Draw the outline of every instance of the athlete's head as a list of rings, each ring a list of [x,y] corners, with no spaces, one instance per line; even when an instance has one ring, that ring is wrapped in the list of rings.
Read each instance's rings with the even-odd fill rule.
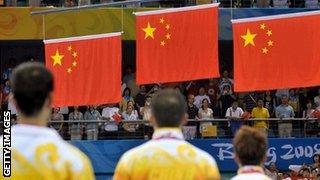
[[[167,89],[159,91],[158,91],[155,96],[153,96],[151,105],[152,113],[151,122],[157,127],[180,127],[186,120],[186,103],[184,97],[178,92],[172,89]]]
[[[235,159],[240,166],[253,165],[261,166],[264,162],[266,158],[267,144],[267,140],[266,135],[262,133],[256,129],[248,126],[242,126],[237,133],[233,140],[234,149],[235,155]]]
[[[53,75],[43,64],[34,62],[27,62],[29,63],[24,63],[16,67],[13,72],[11,80],[12,84],[12,88],[13,96],[19,115],[23,119],[48,119],[50,115],[51,109],[51,105],[53,86]]]

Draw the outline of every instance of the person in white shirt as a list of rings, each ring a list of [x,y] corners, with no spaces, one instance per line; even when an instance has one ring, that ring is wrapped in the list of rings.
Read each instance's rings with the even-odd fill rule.
[[[203,99],[201,108],[199,109],[198,113],[199,121],[211,119],[213,118],[213,111],[210,107],[209,109],[210,104],[209,103],[209,99],[205,98],[206,99]],[[200,125],[199,130],[202,135],[204,129],[208,126],[212,125],[212,122],[200,122]]]
[[[243,108],[238,107],[238,103],[239,102],[235,101],[231,104],[233,105],[227,109],[225,117],[228,119],[230,119],[230,125],[231,131],[234,136],[238,130],[242,125],[243,124],[242,117],[242,116],[244,112],[242,109]]]
[[[15,68],[12,75],[13,99],[19,115],[18,124],[11,127],[11,132],[12,140],[10,149],[12,153],[12,158],[11,163],[12,170],[10,179],[82,179],[91,180],[95,179],[92,167],[90,162],[86,155],[69,143],[64,141],[55,130],[47,127],[47,120],[50,119],[51,111],[51,105],[53,98],[53,74],[41,63],[30,62],[21,64]],[[0,163],[3,164],[4,158],[1,152],[0,159]],[[0,148],[3,149],[3,144],[1,143]],[[0,140],[3,141],[3,135]],[[2,170],[2,165],[0,168]]]
[[[242,126],[236,134],[233,140],[233,145],[235,156],[235,160],[239,167],[236,177],[235,175],[231,180],[270,180],[272,179],[265,174],[263,168],[264,161],[266,160],[266,154],[268,145],[267,142],[267,138],[265,134],[261,132],[254,128],[247,126]]]
[[[126,123],[125,121],[133,121],[138,120],[138,114],[136,110],[134,110],[133,105],[128,105],[126,111],[122,113],[122,117],[124,121],[123,121],[124,124],[123,125],[124,129],[130,132],[134,132],[139,128],[139,124],[131,123]]]
[[[166,90],[161,90],[153,96],[151,107],[152,111],[152,116],[150,120],[155,130],[151,140],[138,147],[131,149],[123,155],[117,165],[113,179],[116,180],[142,179],[146,180],[159,179],[201,179],[220,180],[220,174],[216,163],[213,157],[184,140],[181,130],[182,125],[186,122],[186,105],[185,98],[179,93],[171,89]]]
[[[200,87],[199,92],[199,96],[198,94],[195,98],[194,105],[199,109],[202,105],[202,101],[205,99],[207,99],[210,105],[210,102],[211,104],[210,99],[208,95],[207,96],[205,92],[206,92],[204,87]]]
[[[109,120],[109,122],[106,122],[104,126],[104,130],[110,132],[118,131],[118,126],[116,120],[115,122],[115,117],[120,117],[120,109],[114,104],[110,104],[102,110],[102,119],[105,120]]]

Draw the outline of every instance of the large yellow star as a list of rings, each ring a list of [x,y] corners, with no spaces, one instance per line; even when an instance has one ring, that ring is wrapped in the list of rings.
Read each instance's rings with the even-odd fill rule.
[[[251,34],[250,30],[248,28],[246,34],[247,35],[242,35],[241,38],[243,38],[245,41],[244,47],[246,47],[248,44],[252,44],[250,45],[255,46],[254,39],[256,35],[257,34]]]
[[[56,50],[56,52],[54,56],[51,56],[51,57],[53,60],[53,66],[56,66],[54,65],[59,64],[61,67],[62,63],[61,61],[64,56],[65,55],[60,55],[58,50]]]
[[[145,39],[148,39],[146,38],[151,37],[153,40],[154,36],[153,33],[156,29],[157,28],[152,28],[149,22],[148,23],[146,28],[142,28],[142,29],[145,33]]]

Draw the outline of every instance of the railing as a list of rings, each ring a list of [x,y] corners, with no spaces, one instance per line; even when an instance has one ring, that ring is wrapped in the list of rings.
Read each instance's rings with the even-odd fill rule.
[[[246,120],[216,119],[205,119],[201,120],[189,119],[183,129],[183,133],[187,139],[202,138],[232,138],[236,129],[242,125],[247,125],[259,128],[262,132],[266,133],[269,138],[286,137],[315,137],[320,136],[320,120],[313,118],[306,119],[306,118],[271,118],[267,119],[250,119]],[[65,121],[49,121],[48,125],[59,130],[59,133],[66,139],[75,139],[71,137],[78,134],[78,139],[86,139],[87,130],[94,129],[98,132],[98,139],[150,139],[153,132],[153,129],[148,121],[138,120],[131,121],[123,120],[121,122],[117,123],[113,121],[105,120],[83,120],[71,121],[67,120]],[[266,128],[261,128],[261,122],[265,122],[262,126],[266,125]]]

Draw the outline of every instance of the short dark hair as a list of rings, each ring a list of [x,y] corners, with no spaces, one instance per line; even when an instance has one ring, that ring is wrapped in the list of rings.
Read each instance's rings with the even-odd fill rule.
[[[18,65],[14,70],[11,78],[12,84],[12,90],[15,101],[16,99],[17,106],[21,113],[26,116],[30,117],[38,114],[41,110],[45,102],[45,101],[53,90],[53,75],[43,64],[35,62],[28,62]]]
[[[152,99],[151,106],[152,113],[155,118],[158,127],[179,127],[181,124],[181,119],[185,116],[186,110],[186,104],[185,99],[180,92],[175,91],[172,89],[164,89],[166,90],[161,90],[156,93]]]
[[[239,159],[240,162],[242,166],[249,165],[260,165],[264,160],[266,154],[267,148],[267,139],[265,135],[257,130],[257,129],[247,126],[242,126],[236,134],[236,135],[233,140],[234,150],[235,153]]]

